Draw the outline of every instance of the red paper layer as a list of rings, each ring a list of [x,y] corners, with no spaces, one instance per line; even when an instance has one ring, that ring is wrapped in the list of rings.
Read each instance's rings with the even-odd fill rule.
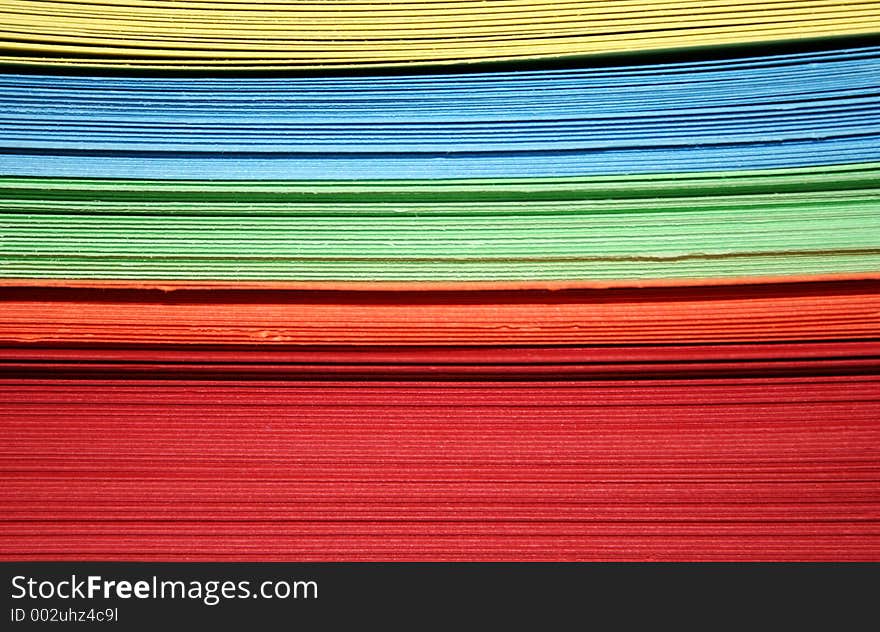
[[[115,378],[64,377],[47,367],[43,379],[0,378],[0,409],[5,435],[0,455],[0,559],[327,560],[880,560],[880,371],[875,358],[838,348],[800,345],[794,365],[813,364],[809,376],[624,379],[369,380],[258,379],[233,374],[221,379],[160,379],[126,364]],[[831,358],[850,359],[864,360],[858,374],[839,376]],[[744,369],[764,351],[732,351]],[[590,350],[547,350],[547,356],[586,353]],[[654,351],[634,350],[639,362]]]
[[[880,280],[880,272],[865,271],[858,273],[841,273],[798,275],[793,274],[733,277],[585,280],[471,281],[370,281],[210,280],[108,279],[0,278],[0,287],[39,287],[118,289],[158,289],[164,291],[195,289],[233,290],[240,289],[260,290],[400,292],[419,292],[506,291],[627,288],[646,288],[800,283],[830,281]]]
[[[589,347],[361,347],[275,348],[245,347],[196,350],[178,347],[122,348],[16,347],[0,348],[0,376],[46,378],[52,377],[147,376],[183,379],[199,377],[301,379],[370,379],[407,378],[440,379],[580,378],[754,376],[873,373],[880,369],[880,341],[865,340],[857,342]]]
[[[877,338],[880,327],[880,281],[839,282],[718,287],[499,292],[393,292],[177,291],[58,289],[6,289],[0,292],[0,344],[143,344],[380,345],[566,345],[749,342]]]

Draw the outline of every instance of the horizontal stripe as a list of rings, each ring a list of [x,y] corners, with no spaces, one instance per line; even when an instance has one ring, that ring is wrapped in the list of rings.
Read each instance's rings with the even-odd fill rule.
[[[876,186],[876,163],[807,170],[551,180],[354,183],[181,183],[16,179],[0,179],[0,275],[6,279],[114,279],[156,284],[167,281],[405,282],[511,282],[628,285],[675,279],[687,284],[699,279],[872,276],[880,272],[880,195]]]
[[[504,73],[354,77],[204,79],[0,75],[0,174],[14,176],[237,180],[356,180],[557,177],[788,168],[879,161],[880,112],[880,49],[871,46],[822,52],[794,53],[682,63]]]
[[[7,344],[76,345],[136,344],[141,345],[258,345],[268,347],[290,345],[492,345],[692,344],[876,339],[880,325],[880,292],[876,281],[716,287],[490,292],[347,292],[102,290],[33,288],[3,289],[0,305],[0,342]]]
[[[0,62],[50,66],[73,66],[103,68],[154,68],[213,69],[354,67],[564,58],[600,54],[782,41],[880,32],[880,4],[865,1],[842,4],[830,0],[750,2],[733,6],[719,1],[697,2],[684,0],[655,3],[609,0],[599,2],[496,0],[477,3],[462,2],[316,3],[249,4],[218,2],[125,2],[75,2],[2,0],[3,25],[0,33],[5,51]]]
[[[546,381],[468,382],[268,382],[238,377],[236,381],[0,378],[0,412],[7,435],[0,453],[3,559],[158,559],[321,560],[432,559],[505,560],[680,559],[875,560],[880,555],[877,373],[858,376],[599,381],[565,378]]]

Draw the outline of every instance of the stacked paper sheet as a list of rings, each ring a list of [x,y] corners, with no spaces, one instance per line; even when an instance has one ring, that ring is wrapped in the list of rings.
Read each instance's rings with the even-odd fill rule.
[[[4,363],[0,384],[6,428],[3,542],[4,559],[277,560],[861,560],[878,558],[877,493],[880,399],[877,343],[808,345],[587,349],[430,350],[398,354],[387,349],[325,353],[122,352],[67,350],[62,358],[47,349]]]
[[[521,283],[564,280],[576,285],[794,275],[875,275],[880,266],[880,196],[878,162],[839,167],[775,171],[570,180],[396,182],[376,186],[339,183],[258,183],[225,184],[13,179],[0,180],[0,227],[6,235],[0,258],[6,277],[82,279],[212,280],[367,281],[503,281]]]
[[[592,175],[674,173],[823,166],[880,160],[877,77],[880,72],[880,47],[870,46],[821,52],[737,57],[697,62],[530,72],[349,77],[249,78],[82,77],[0,74],[0,102],[3,108],[0,166],[4,175],[121,178],[235,180],[367,180],[578,177]]]
[[[346,2],[263,4],[240,2],[0,2],[0,386],[0,560],[880,560],[880,48],[866,36],[880,32],[880,2],[776,2],[728,6],[720,2]]]
[[[2,0],[4,61],[19,64],[91,67],[154,68],[315,68],[379,65],[402,65],[535,59],[735,44],[872,33],[880,31],[880,2],[839,2],[832,0],[783,0],[739,3],[685,0],[646,3],[640,0],[558,1],[502,0],[400,1],[387,2],[353,1],[273,3],[136,0],[95,0],[90,2]]]

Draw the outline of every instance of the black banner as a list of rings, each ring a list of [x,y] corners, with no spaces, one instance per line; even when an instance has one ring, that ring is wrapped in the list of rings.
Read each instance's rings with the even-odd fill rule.
[[[613,617],[618,624],[635,623],[647,616],[657,621],[683,621],[708,608],[718,617],[735,618],[749,612],[787,622],[800,616],[813,617],[832,610],[836,624],[876,601],[880,565],[872,564],[693,564],[357,563],[5,563],[0,566],[4,588],[3,630],[56,629],[73,626],[121,630],[156,629],[297,629],[306,626],[331,630],[353,622],[371,629],[380,624],[419,628],[439,620],[466,623],[476,614],[498,624],[503,621],[536,624],[579,618],[586,628],[598,617]]]

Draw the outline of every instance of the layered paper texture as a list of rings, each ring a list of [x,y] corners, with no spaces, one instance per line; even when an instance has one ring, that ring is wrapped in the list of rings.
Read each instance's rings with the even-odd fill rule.
[[[880,84],[880,2],[524,2],[165,2],[159,0],[0,2],[0,560],[263,560],[268,561],[486,560],[879,561],[880,551]]]
[[[20,64],[105,68],[280,69],[415,65],[546,59],[803,39],[874,33],[880,30],[880,2],[838,2],[826,0],[729,3],[687,0],[651,3],[629,0],[531,2],[527,0],[424,2],[396,1],[379,3],[351,1],[275,3],[127,0],[123,5],[111,0],[83,2],[2,0],[4,53],[0,60]]]
[[[3,175],[87,178],[206,180],[367,180],[539,178],[686,173],[810,167],[880,161],[877,77],[880,72],[880,46],[862,46],[810,52],[739,55],[700,61],[549,70],[459,74],[235,78],[67,76],[0,74],[0,102],[4,110],[0,171]]]

